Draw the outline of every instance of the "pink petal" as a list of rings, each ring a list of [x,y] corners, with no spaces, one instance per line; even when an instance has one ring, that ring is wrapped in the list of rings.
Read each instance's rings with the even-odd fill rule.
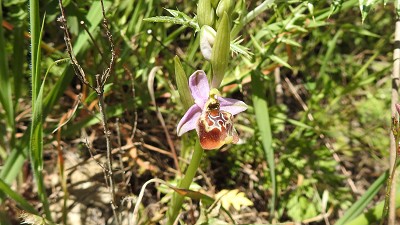
[[[218,99],[220,103],[220,110],[226,111],[232,114],[233,115],[235,115],[246,110],[247,109],[247,105],[242,101],[234,99],[228,98],[218,97]]]
[[[195,105],[191,106],[182,118],[179,123],[177,127],[177,132],[178,136],[180,136],[185,133],[196,128],[197,124],[197,122],[201,114],[201,109],[198,105],[194,104]]]
[[[192,96],[194,99],[196,104],[201,108],[203,108],[206,101],[207,101],[210,89],[207,77],[204,71],[200,70],[197,70],[190,76],[189,81],[189,86]]]

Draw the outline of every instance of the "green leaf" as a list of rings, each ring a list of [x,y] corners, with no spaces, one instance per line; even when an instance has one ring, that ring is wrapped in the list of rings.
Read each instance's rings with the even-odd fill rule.
[[[34,214],[39,215],[39,214],[33,206],[22,196],[18,193],[12,190],[9,185],[5,183],[1,178],[0,180],[0,190],[3,192],[13,200],[24,210],[30,213]]]
[[[397,17],[400,17],[400,0],[396,0],[395,2],[395,6]]]
[[[361,13],[362,18],[362,22],[364,22],[367,16],[371,9],[378,1],[379,0],[359,0],[359,5]]]
[[[167,16],[155,16],[157,17],[152,17],[143,19],[144,21],[149,22],[160,22],[169,23],[185,25],[189,25],[188,21],[184,20],[185,19],[178,18]]]
[[[173,17],[169,16],[159,16],[147,18],[143,19],[143,21],[150,22],[158,22],[169,23],[178,24],[189,27],[190,27],[196,30],[194,31],[199,31],[200,29],[198,24],[191,18],[184,13],[176,10],[166,9]]]
[[[40,48],[41,38],[43,33],[44,19],[43,20],[41,28],[39,22],[39,4],[38,0],[31,0],[30,4],[31,14],[31,45],[32,59],[31,63],[32,97],[32,122],[29,147],[30,147],[30,153],[32,164],[32,168],[38,190],[37,191],[40,199],[43,205],[44,211],[48,220],[52,221],[46,192],[44,184],[43,173],[43,90],[46,77],[43,80],[40,86],[41,76],[41,46]]]
[[[223,79],[228,65],[230,49],[230,29],[229,18],[227,14],[228,13],[224,13],[222,18],[220,19],[218,27],[214,45],[212,50],[211,63],[213,72],[212,77],[211,88],[219,88],[220,85]]]
[[[11,77],[8,68],[8,60],[4,36],[3,26],[0,26],[0,84],[0,102],[6,114],[7,128],[11,133],[10,147],[13,148],[14,146],[14,133],[15,129],[13,99],[11,87],[13,87]],[[3,7],[0,7],[0,23],[4,22],[3,21]]]
[[[237,38],[231,42],[230,47],[231,51],[237,54],[241,54],[242,55],[247,59],[251,59],[253,53],[248,50],[250,49],[244,46],[239,44],[244,40],[242,39]]]
[[[268,57],[273,61],[286,67],[290,69],[292,69],[292,67],[283,59],[278,56],[274,55],[269,55]]]
[[[360,215],[354,219],[346,223],[346,225],[367,225],[374,224],[374,221],[377,225],[380,220],[381,220],[383,212],[384,205],[384,201],[380,201],[375,207]],[[400,208],[400,193],[398,192],[397,192],[395,200],[395,204],[396,208]]]
[[[346,224],[350,221],[352,220],[362,213],[364,210],[377,194],[379,191],[383,186],[388,178],[389,174],[390,173],[386,172],[380,176],[368,189],[361,197],[360,199],[355,202],[335,224],[336,225],[342,225]]]
[[[330,6],[330,11],[328,17],[329,19],[331,15],[338,9],[342,7],[342,0],[333,0],[333,1]]]
[[[314,5],[312,3],[308,2],[306,2],[308,9],[315,23],[314,12]]]
[[[180,11],[176,10],[168,9],[164,9],[169,12],[173,17],[180,18],[187,20],[191,20],[191,18],[186,14]]]
[[[280,42],[290,45],[297,47],[302,48],[302,46],[299,42],[283,37],[281,38],[279,38],[279,42]]]
[[[189,89],[188,78],[183,68],[178,56],[175,56],[174,59],[175,70],[176,82],[181,101],[186,111],[187,110],[194,104],[194,101],[192,97],[191,98],[191,93]]]
[[[264,91],[263,82],[257,74],[253,71],[251,75],[251,89],[253,93],[252,97],[256,120],[264,150],[264,155],[267,161],[272,185],[272,195],[270,201],[270,214],[271,216],[275,215],[275,204],[277,192],[275,169],[274,151],[272,147],[272,136],[271,127],[268,109],[268,105],[266,100]]]

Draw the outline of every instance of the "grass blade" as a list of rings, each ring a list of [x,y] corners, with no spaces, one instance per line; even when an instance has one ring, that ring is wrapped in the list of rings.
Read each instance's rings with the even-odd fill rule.
[[[270,214],[273,218],[275,211],[276,196],[277,190],[275,172],[274,151],[272,147],[272,137],[270,121],[268,110],[268,106],[267,102],[265,98],[265,94],[263,84],[263,83],[254,71],[251,75],[251,83],[253,95],[252,97],[255,113],[257,125],[260,133],[261,139],[263,145],[265,157],[267,161],[269,167],[271,183],[272,183],[272,195],[270,207]]]
[[[24,53],[24,30],[25,26],[21,25],[22,26],[16,26],[14,31],[13,56],[13,61],[12,68],[13,72],[14,80],[17,81],[23,80],[24,70],[24,60],[25,62]],[[14,107],[15,110],[18,105],[18,100],[21,96],[23,92],[23,83],[21,82],[14,82],[14,94],[15,98]]]
[[[343,217],[338,220],[335,224],[336,225],[343,225],[360,215],[370,202],[371,202],[378,192],[383,186],[388,178],[389,174],[390,173],[386,172],[380,176],[369,188],[362,196],[359,200],[354,203],[351,208],[347,210]],[[382,209],[380,212],[382,213]]]
[[[43,171],[43,103],[42,99],[43,93],[43,89],[45,78],[40,86],[41,76],[41,49],[40,44],[43,31],[44,19],[41,28],[39,21],[40,17],[39,12],[39,0],[30,0],[30,14],[31,36],[31,69],[32,91],[32,115],[30,143],[30,153],[33,172],[37,187],[38,196],[42,203],[47,219],[51,221],[51,215],[47,198],[42,171]]]
[[[14,134],[15,130],[14,119],[14,111],[11,86],[12,88],[12,79],[10,79],[8,68],[8,63],[7,59],[8,59],[5,47],[6,47],[5,42],[3,26],[0,26],[0,44],[0,59],[0,102],[3,106],[6,116],[7,126],[8,130],[12,132],[10,141],[9,148],[12,149],[14,145]],[[0,24],[3,20],[3,14],[1,6],[0,8]],[[3,1],[0,1],[0,5],[1,3]]]
[[[362,225],[377,224],[382,217],[382,214],[384,206],[384,201],[380,201],[375,207],[371,209],[367,212],[360,215],[354,219],[349,222],[346,223],[346,225]],[[400,195],[399,190],[396,195],[395,202],[396,203],[395,205],[397,209],[400,205]]]
[[[29,204],[29,203],[26,199],[16,192],[11,189],[8,184],[6,184],[1,178],[0,181],[0,190],[16,202],[17,202],[20,207],[24,210],[30,213],[34,214],[39,215],[39,214],[33,206]]]

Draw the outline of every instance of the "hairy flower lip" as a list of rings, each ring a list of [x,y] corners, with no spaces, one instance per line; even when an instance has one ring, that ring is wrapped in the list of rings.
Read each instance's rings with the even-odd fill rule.
[[[177,129],[178,137],[185,133],[189,131],[197,128],[197,123],[204,109],[206,103],[209,98],[210,92],[210,87],[205,72],[201,70],[196,70],[189,78],[189,86],[191,94],[194,99],[195,104],[190,107],[182,118],[178,124]],[[225,98],[218,96],[217,98],[220,104],[220,110],[228,112],[233,115],[235,115],[247,109],[247,105],[242,101],[234,99],[229,98]]]

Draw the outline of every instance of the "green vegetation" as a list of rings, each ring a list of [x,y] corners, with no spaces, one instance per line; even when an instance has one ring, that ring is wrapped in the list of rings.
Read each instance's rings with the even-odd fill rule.
[[[392,111],[391,104],[393,54],[395,25],[399,1],[362,1],[356,0],[310,1],[243,1],[216,0],[186,1],[147,0],[104,1],[105,24],[101,1],[63,1],[67,28],[59,18],[61,14],[58,1],[0,0],[0,205],[0,224],[18,224],[23,221],[34,224],[172,224],[177,216],[179,224],[282,224],[296,222],[307,224],[376,224],[381,220],[389,174],[389,155]],[[188,86],[188,77],[197,70],[204,70],[213,88],[218,88],[223,97],[239,99],[248,104],[248,109],[234,116],[234,125],[240,136],[238,144],[226,144],[219,150],[203,151],[194,130],[177,137],[177,124],[193,103]],[[215,39],[214,47],[205,57],[202,34]],[[66,27],[71,37],[71,53],[77,60],[71,60],[64,38]],[[396,207],[400,207],[398,194],[395,199]],[[85,76],[76,76],[82,68]]]

